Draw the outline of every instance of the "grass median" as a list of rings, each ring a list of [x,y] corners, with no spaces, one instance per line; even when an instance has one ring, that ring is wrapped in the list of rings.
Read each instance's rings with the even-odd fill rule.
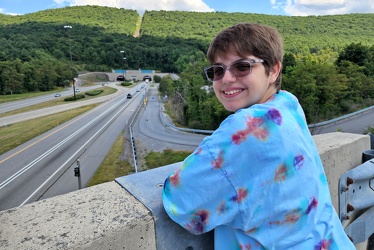
[[[0,128],[0,140],[1,144],[0,151],[0,155],[30,140],[35,137],[52,129],[55,127],[68,121],[79,115],[84,113],[97,106],[98,104],[91,105],[80,107],[70,110],[50,115],[42,117],[29,120],[25,122],[21,122],[4,126]]]

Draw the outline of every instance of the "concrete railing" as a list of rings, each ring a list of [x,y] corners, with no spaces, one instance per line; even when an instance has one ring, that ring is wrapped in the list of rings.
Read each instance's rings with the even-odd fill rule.
[[[146,182],[137,187],[124,188],[127,179],[122,179],[73,192],[0,212],[0,249],[131,249],[210,249],[198,244],[207,244],[211,247],[211,241],[203,238],[210,238],[211,234],[200,236],[191,235],[162,214],[163,210],[160,196],[162,184],[169,170],[178,167],[181,163],[177,163],[160,168],[139,173],[132,175],[131,180],[141,179]],[[324,165],[329,184],[334,206],[338,212],[338,185],[339,177],[346,171],[362,164],[362,154],[365,150],[370,149],[370,136],[336,132],[327,134],[316,135],[314,138]],[[366,249],[366,242],[356,245],[356,248],[360,250]],[[148,202],[142,201],[142,195],[148,196]],[[183,242],[184,236],[189,237],[189,242]],[[183,245],[178,245],[181,241]]]

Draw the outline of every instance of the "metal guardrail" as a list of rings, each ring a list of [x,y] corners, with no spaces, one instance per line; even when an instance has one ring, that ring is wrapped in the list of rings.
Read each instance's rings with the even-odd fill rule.
[[[138,115],[141,107],[142,107],[143,103],[143,102],[144,101],[140,102],[140,103],[135,111],[135,112],[129,126],[129,130],[131,141],[132,150],[134,163],[135,172],[137,173],[138,172],[137,161],[137,156],[135,143],[135,139],[133,135],[132,126],[132,125],[134,121]],[[148,91],[149,91],[148,89],[146,93],[145,91],[144,98],[145,98]]]
[[[333,124],[344,120],[350,119],[355,116],[363,114],[369,111],[374,110],[374,105],[370,107],[366,108],[346,115],[329,120],[322,122],[308,125],[308,129],[313,129],[327,125]],[[180,131],[184,131],[194,133],[207,134],[211,134],[215,131],[213,130],[205,130],[193,129],[183,128],[177,127],[172,124],[171,124],[164,119],[162,110],[160,110],[160,118],[164,125]]]
[[[347,171],[339,178],[339,216],[342,223],[343,224],[352,217],[360,213],[363,213],[353,220],[345,229],[345,231],[355,245],[356,244],[366,241],[374,232],[374,158],[370,159],[357,167]]]
[[[177,127],[170,123],[166,121],[164,117],[163,116],[163,112],[160,107],[160,118],[161,120],[164,125],[172,128],[176,130],[188,132],[194,133],[205,134],[211,134],[215,131],[213,130],[203,130],[195,129],[183,128]]]
[[[374,109],[374,106],[373,106],[366,108],[349,114],[339,117],[333,119],[318,123],[308,125],[308,126],[310,129],[332,124],[336,123],[340,121],[346,120],[356,116],[359,115],[363,114]]]

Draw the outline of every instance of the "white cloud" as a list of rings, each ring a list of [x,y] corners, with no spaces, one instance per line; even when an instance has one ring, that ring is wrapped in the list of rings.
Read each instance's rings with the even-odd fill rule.
[[[298,4],[303,5],[331,5],[340,4],[344,4],[345,0],[297,0]]]
[[[0,9],[0,13],[3,14],[15,16],[17,15],[21,15],[22,14],[12,13],[6,12],[5,9],[1,8]]]
[[[374,1],[372,0],[314,0],[269,0],[273,7],[279,9],[280,5],[286,14],[293,16],[321,15],[331,15],[353,13],[374,13]]]
[[[65,2],[70,3],[71,6],[94,5],[113,7],[137,10],[141,15],[146,10],[174,10],[187,11],[206,12],[210,12],[214,11],[201,0],[147,0],[53,0],[58,4]]]

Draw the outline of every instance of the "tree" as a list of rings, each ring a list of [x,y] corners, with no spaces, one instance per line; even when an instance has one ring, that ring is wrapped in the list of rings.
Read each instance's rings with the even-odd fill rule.
[[[360,43],[352,43],[346,47],[345,48],[339,55],[337,61],[337,66],[338,64],[339,66],[342,61],[349,61],[360,66],[364,66],[368,63],[370,54],[369,53],[369,48],[365,46]]]
[[[286,73],[288,67],[292,67],[296,66],[297,62],[296,64],[296,59],[295,54],[287,52],[289,53],[285,53],[283,58],[282,73]]]
[[[340,101],[345,97],[345,92],[347,88],[345,77],[344,75],[338,75],[337,71],[334,65],[320,64],[301,64],[294,67],[283,77],[283,82],[286,87],[285,89],[293,93],[298,98],[300,103],[304,110],[308,122],[313,123],[323,120],[329,117],[333,117],[338,114],[340,114],[341,109],[339,105]]]
[[[9,62],[3,64],[4,67],[1,72],[3,84],[2,85],[2,90],[4,94],[8,94],[21,93],[25,92],[23,85],[24,74],[18,72],[20,72],[21,64],[22,66],[21,62],[18,58],[17,60]]]

